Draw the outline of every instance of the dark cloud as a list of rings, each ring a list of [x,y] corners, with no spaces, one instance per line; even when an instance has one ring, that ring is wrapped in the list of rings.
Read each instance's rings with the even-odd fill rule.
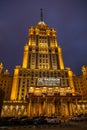
[[[50,28],[54,27],[55,28],[57,32],[57,36],[59,43],[59,44],[62,48],[64,61],[65,63],[65,67],[69,66],[75,72],[73,73],[80,74],[81,72],[81,66],[83,65],[87,65],[87,58],[86,60],[87,52],[87,1],[85,0],[35,0],[13,0],[15,1],[9,0],[0,0],[0,61],[4,62],[4,67],[9,69],[11,73],[16,65],[20,65],[22,64],[23,50],[24,45],[27,43],[28,35],[28,29],[31,25],[35,25],[40,19],[40,8],[43,8],[44,16],[44,20],[50,27]]]

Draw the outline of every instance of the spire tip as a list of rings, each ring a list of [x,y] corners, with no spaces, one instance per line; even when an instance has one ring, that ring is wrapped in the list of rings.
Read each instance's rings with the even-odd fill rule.
[[[40,20],[41,21],[43,21],[43,9],[41,7],[40,11],[41,9]]]

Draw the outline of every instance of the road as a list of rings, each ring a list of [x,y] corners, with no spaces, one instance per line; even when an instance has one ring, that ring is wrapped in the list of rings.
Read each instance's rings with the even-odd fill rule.
[[[8,127],[4,126],[6,127],[2,126],[4,127],[0,127],[0,130],[50,130],[48,129],[53,130],[87,130],[87,122],[76,122],[78,123],[74,123],[64,124],[64,123],[60,125],[43,125],[33,126],[35,125],[31,126],[18,126]]]

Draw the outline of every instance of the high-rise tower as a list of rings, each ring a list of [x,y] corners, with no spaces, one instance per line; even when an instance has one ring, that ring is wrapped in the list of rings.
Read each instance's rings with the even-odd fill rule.
[[[54,28],[50,29],[47,24],[45,24],[44,20],[43,22],[43,18],[42,9],[41,12],[40,22],[34,27],[32,25],[29,29],[29,37],[27,45],[24,48],[24,52],[23,63],[22,67],[28,69],[42,69],[47,70],[51,69],[53,70],[60,69],[64,69],[64,64],[63,62],[61,49],[58,44],[58,42],[56,36],[56,32]]]
[[[22,66],[16,66],[15,70],[14,71],[13,83],[12,87],[11,100],[18,100],[18,101],[22,100],[26,100],[26,96],[27,94],[31,94],[34,96],[41,96],[43,93],[50,96],[54,96],[55,94],[66,95],[67,93],[70,94],[74,93],[74,89],[72,77],[73,74],[70,68],[65,68],[62,56],[62,50],[58,43],[57,38],[56,31],[54,28],[50,29],[48,25],[44,22],[43,17],[43,13],[41,9],[40,20],[41,21],[37,23],[35,27],[33,26],[32,25],[29,29],[28,36],[29,36],[27,44],[24,47],[24,53]]]

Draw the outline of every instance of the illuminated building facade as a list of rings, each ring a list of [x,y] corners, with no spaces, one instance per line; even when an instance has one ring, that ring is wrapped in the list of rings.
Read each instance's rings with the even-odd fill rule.
[[[68,89],[68,86],[73,93],[74,91],[74,89],[72,77],[72,71],[68,68],[65,69],[64,66],[62,55],[62,50],[58,44],[58,42],[56,36],[56,32],[54,28],[50,29],[47,24],[44,23],[42,13],[41,11],[41,19],[39,23],[34,27],[30,27],[29,32],[29,38],[27,43],[24,48],[24,54],[22,67],[17,65],[14,71],[14,76],[12,89],[11,100],[25,100],[27,93],[36,93],[34,94],[39,95],[42,93],[47,92],[52,90],[52,92],[52,93],[58,91],[59,87],[61,90],[61,86],[64,89]],[[44,81],[45,83],[47,78],[51,80],[50,81],[47,82],[52,82],[51,79],[55,79],[59,80],[59,83],[56,82],[55,85],[51,83],[50,85],[42,83],[41,85],[40,80],[46,80]],[[49,90],[50,88],[51,90]]]
[[[85,92],[84,90],[83,93],[86,99],[87,99],[87,66],[82,66],[82,70],[83,80],[83,84]]]
[[[0,116],[1,118],[1,113],[3,104],[4,92],[0,87]]]
[[[6,101],[10,100],[11,91],[12,87],[13,75],[8,72],[10,71],[6,70],[4,72],[2,71],[3,67],[3,65],[4,64],[0,63],[0,88],[4,93],[3,101],[4,100]]]
[[[78,106],[80,113],[87,113],[87,66],[82,66],[82,74],[78,76],[74,75],[73,78],[74,84],[75,92],[78,96],[78,94],[81,95],[81,100],[79,102]]]
[[[50,29],[48,25],[44,22],[43,18],[42,9],[41,11],[40,22],[37,23],[35,27],[32,25],[29,29],[28,36],[29,36],[27,44],[24,47],[24,53],[22,66],[16,66],[14,70],[13,80],[12,85],[12,89],[11,94],[10,101],[4,103],[2,113],[3,116],[7,110],[7,106],[9,103],[9,113],[13,115],[25,115],[32,116],[39,115],[37,116],[43,115],[47,115],[49,116],[55,114],[60,116],[64,115],[65,116],[74,115],[77,111],[77,101],[81,99],[80,96],[75,95],[75,91],[73,79],[73,73],[70,68],[65,68],[64,65],[62,54],[62,50],[57,40],[56,30],[54,28]]]
[[[74,84],[75,92],[79,92],[82,96],[83,94],[83,98],[86,99],[87,99],[87,66],[82,66],[82,74],[78,76],[74,76],[73,78],[74,80]]]
[[[40,22],[36,24],[36,26],[35,27],[31,26],[28,33],[29,37],[28,41],[24,48],[24,52],[22,68],[21,66],[16,66],[15,70],[14,71],[13,83],[12,87],[11,100],[17,100],[19,101],[26,100],[26,95],[29,102],[28,109],[28,113],[29,117],[32,113],[32,117],[34,115],[41,115],[43,114],[50,115],[55,113],[60,114],[60,112],[62,108],[62,113],[68,115],[69,114],[67,106],[67,102],[64,101],[64,105],[58,105],[61,104],[61,99],[63,103],[63,100],[65,99],[59,98],[67,95],[71,96],[74,91],[73,79],[72,78],[73,74],[70,68],[65,68],[64,65],[62,55],[62,50],[58,43],[56,35],[56,32],[54,28],[50,29],[47,24],[43,21],[43,15],[41,10],[41,13]],[[63,112],[63,111],[67,111],[64,113]],[[64,106],[61,108],[60,107]]]

